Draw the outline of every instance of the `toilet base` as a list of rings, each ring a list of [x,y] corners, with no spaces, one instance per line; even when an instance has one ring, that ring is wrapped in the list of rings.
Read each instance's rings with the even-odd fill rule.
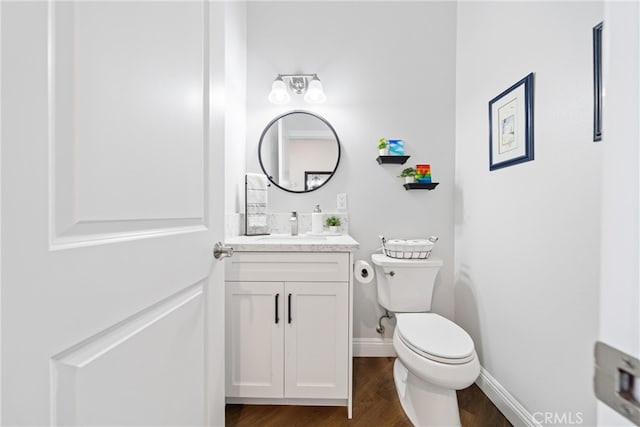
[[[394,364],[394,380],[397,392],[403,409],[411,422],[416,426],[422,427],[437,426],[461,426],[456,391],[452,389],[447,389],[428,383],[412,374],[402,363],[398,357]]]

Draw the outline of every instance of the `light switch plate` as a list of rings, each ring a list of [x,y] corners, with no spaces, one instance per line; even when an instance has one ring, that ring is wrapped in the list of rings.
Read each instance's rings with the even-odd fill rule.
[[[345,193],[341,193],[337,194],[337,198],[336,202],[337,208],[339,210],[347,211],[347,194]]]

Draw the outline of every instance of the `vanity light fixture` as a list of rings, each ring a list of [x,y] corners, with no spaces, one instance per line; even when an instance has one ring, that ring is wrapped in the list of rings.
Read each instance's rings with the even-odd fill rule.
[[[322,85],[316,74],[278,74],[277,78],[273,82],[271,91],[268,97],[269,101],[277,105],[287,104],[291,98],[289,91],[296,94],[304,94],[304,100],[309,103],[323,103],[326,99]]]
[[[268,98],[270,102],[280,105],[283,104],[287,104],[290,100],[290,96],[287,90],[284,82],[282,77],[278,76],[274,81],[272,85],[272,89],[270,93]]]

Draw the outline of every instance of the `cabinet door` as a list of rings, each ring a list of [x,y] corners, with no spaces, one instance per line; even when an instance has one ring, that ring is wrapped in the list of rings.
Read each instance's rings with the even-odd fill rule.
[[[283,397],[283,345],[284,305],[286,300],[283,294],[283,283],[265,282],[226,282],[226,396],[231,397],[253,397],[258,398]]]
[[[334,282],[304,283],[286,282],[285,287],[285,296],[287,300],[285,331],[285,397],[294,398],[311,398],[342,399],[347,398],[348,382],[348,282]]]

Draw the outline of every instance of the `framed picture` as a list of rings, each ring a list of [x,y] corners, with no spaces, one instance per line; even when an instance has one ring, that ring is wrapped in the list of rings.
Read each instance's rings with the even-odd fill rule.
[[[489,102],[489,169],[494,170],[533,160],[533,93],[534,75],[531,73],[494,98]]]
[[[313,189],[321,185],[331,176],[332,172],[330,171],[305,171],[305,191]]]
[[[602,141],[602,94],[603,90],[602,83],[602,40],[603,22],[601,22],[593,28],[593,58],[594,104],[593,141]]]

